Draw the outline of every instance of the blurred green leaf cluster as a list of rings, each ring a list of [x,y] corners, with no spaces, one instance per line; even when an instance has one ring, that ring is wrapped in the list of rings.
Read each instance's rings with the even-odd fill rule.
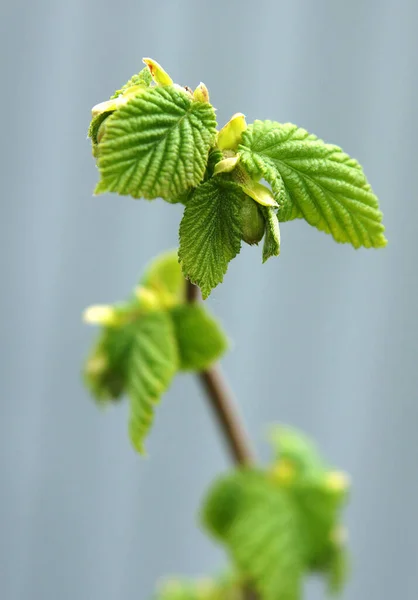
[[[130,402],[130,417],[129,432],[133,445],[140,453],[144,453],[144,441],[153,422],[155,405],[159,402],[162,394],[168,389],[175,374],[180,371],[200,371],[206,369],[227,350],[227,340],[218,323],[202,305],[186,303],[185,294],[185,281],[182,275],[176,252],[169,252],[158,258],[150,265],[140,283],[126,302],[113,305],[89,307],[85,313],[85,320],[102,327],[84,367],[84,380],[92,395],[102,404],[117,400],[126,394]]]
[[[210,533],[224,545],[239,575],[255,588],[261,600],[300,600],[302,593],[303,578],[311,572],[317,572],[325,576],[330,591],[339,592],[345,580],[347,567],[344,530],[340,522],[342,509],[346,503],[349,485],[347,476],[341,472],[330,469],[319,455],[314,445],[302,434],[289,428],[276,427],[271,435],[276,458],[267,469],[255,468],[244,468],[233,471],[215,481],[205,500],[202,512],[203,523]]]

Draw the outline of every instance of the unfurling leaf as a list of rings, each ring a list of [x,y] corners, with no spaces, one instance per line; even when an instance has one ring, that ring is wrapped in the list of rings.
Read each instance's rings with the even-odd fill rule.
[[[106,127],[98,149],[98,163],[101,179],[96,188],[96,193],[113,192],[138,198],[143,197],[149,199],[160,197],[166,199],[175,198],[200,183],[204,175],[208,158],[209,149],[214,140],[216,132],[216,120],[214,110],[210,104],[195,101],[184,91],[173,86],[152,88],[132,98],[106,119]]]
[[[151,289],[160,294],[164,297],[168,294],[172,296],[178,303],[183,302],[185,298],[185,289],[186,283],[181,270],[176,249],[162,254],[153,260],[147,268],[141,280],[141,284],[146,287]]]
[[[180,226],[180,239],[179,258],[184,275],[193,283],[201,287],[203,298],[207,297],[212,289],[221,283],[228,267],[228,263],[239,253],[241,245],[241,235],[240,212],[244,193],[238,185],[224,179],[220,176],[216,176],[197,188],[187,203]]]
[[[93,117],[88,130],[88,137],[91,139],[93,148],[93,154],[96,155],[97,147],[99,141],[98,136],[100,128],[104,121],[111,115],[113,111],[105,111]]]
[[[298,481],[308,481],[318,477],[322,477],[329,469],[313,441],[304,433],[292,427],[285,425],[275,425],[271,427],[269,438],[273,449],[275,459],[279,466],[284,462],[292,467],[294,474]]]
[[[143,86],[147,88],[151,85],[152,81],[152,77],[149,68],[145,67],[137,74],[133,75],[129,81],[112,95],[110,99],[114,99],[122,95],[126,92],[132,88],[136,86]]]
[[[132,91],[138,92],[139,90],[144,91],[148,88],[152,81],[152,78],[148,68],[146,66],[141,72],[135,75],[120,89],[115,92],[108,101],[95,106],[92,110],[92,120],[89,127],[88,136],[92,140],[93,154],[96,158],[98,154],[97,146],[99,141],[99,129],[101,138],[105,128],[100,127],[108,117],[118,108],[123,104],[127,102],[129,95]]]
[[[202,81],[196,88],[193,93],[193,95],[194,99],[201,102],[205,102],[209,103],[209,92],[206,86]]]
[[[217,136],[217,147],[221,150],[235,150],[241,141],[243,132],[246,130],[247,126],[245,116],[241,113],[236,113],[231,118],[226,125],[222,127]]]
[[[224,173],[228,173],[234,170],[237,165],[239,161],[239,156],[228,157],[223,159],[216,163],[214,170],[214,175]]]
[[[138,452],[144,453],[144,442],[153,421],[155,406],[159,401],[161,396],[169,387],[178,367],[178,353],[172,321],[166,312],[154,312],[142,318],[137,324],[133,340],[128,370],[127,390],[130,401],[130,417],[129,430],[131,441]]]
[[[149,69],[152,78],[157,85],[165,86],[169,86],[173,84],[173,81],[166,71],[162,68],[160,64],[154,60],[150,58],[143,58],[143,62],[146,64]]]
[[[100,334],[99,338],[85,364],[83,374],[85,383],[90,392],[98,402],[104,404],[110,401],[114,401],[120,398],[126,390],[128,362],[132,343],[132,328],[127,325],[121,328],[105,327]]]
[[[263,263],[273,256],[278,256],[280,253],[280,234],[279,223],[275,209],[269,206],[264,207],[260,207],[264,215],[265,223],[265,235],[263,247]]]
[[[242,142],[238,149],[241,161],[250,174],[256,177],[264,177],[270,184],[280,207],[278,215],[280,221],[303,217],[310,224],[327,233],[331,233],[337,242],[350,243],[355,247],[381,247],[386,245],[382,217],[377,200],[358,162],[347,155],[338,147],[326,143],[293,124],[282,124],[270,121],[256,121],[242,134]]]
[[[175,331],[179,352],[179,364],[181,370],[186,370],[200,371],[209,367],[212,363],[220,358],[228,348],[228,342],[221,328],[217,322],[207,311],[203,306],[196,305],[184,304],[173,308],[170,312],[173,319]]]

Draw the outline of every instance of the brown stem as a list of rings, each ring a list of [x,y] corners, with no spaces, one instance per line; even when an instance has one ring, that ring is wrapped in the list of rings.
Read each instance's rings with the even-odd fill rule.
[[[255,459],[252,448],[237,411],[231,393],[221,372],[219,367],[211,367],[210,369],[200,372],[198,376],[207,396],[233,458],[238,465],[249,465],[255,462]],[[200,298],[200,291],[198,287],[186,280],[186,296],[189,303],[197,302]]]
[[[231,394],[224,377],[221,372],[219,366],[200,372],[198,376],[205,391],[210,404],[215,415],[235,463],[240,466],[245,465],[252,465],[255,461],[255,457],[249,440],[242,423]],[[200,301],[200,289],[186,279],[186,294],[187,302],[192,303]],[[244,585],[242,589],[242,600],[258,600],[258,596],[250,585]]]

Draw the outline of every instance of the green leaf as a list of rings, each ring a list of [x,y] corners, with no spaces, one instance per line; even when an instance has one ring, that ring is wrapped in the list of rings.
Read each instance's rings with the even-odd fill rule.
[[[150,200],[159,197],[169,199],[181,195],[190,187],[198,185],[202,180],[207,164],[209,149],[214,140],[216,132],[216,120],[213,107],[207,103],[193,101],[187,92],[172,86],[152,88],[130,99],[107,119],[105,132],[99,146],[98,165],[101,177],[94,193],[116,192],[122,195],[130,195],[136,198],[144,197]]]
[[[326,143],[293,124],[282,124],[270,121],[256,121],[243,134],[239,151],[242,163],[253,176],[265,178],[271,185],[277,201],[280,205],[279,214],[280,222],[302,216],[308,223],[327,233],[331,233],[337,242],[350,243],[355,247],[384,247],[387,242],[383,233],[382,217],[377,200],[358,162],[347,155],[338,147]]]
[[[237,184],[224,180],[222,176],[216,176],[197,188],[187,204],[184,213],[180,226],[180,240],[179,257],[185,277],[201,288],[203,297],[207,297],[212,289],[222,282],[230,261],[239,253],[241,245],[240,209],[242,204],[243,192]]]
[[[321,456],[314,442],[304,433],[292,427],[284,425],[274,425],[270,430],[269,438],[275,454],[275,458],[279,460],[285,460],[294,467],[298,480],[310,480],[313,478],[322,478],[328,469],[327,465]]]
[[[158,293],[162,293],[167,292],[175,297],[178,302],[184,301],[185,297],[185,287],[186,283],[182,273],[178,259],[177,250],[171,250],[160,255],[150,263],[146,270],[144,275],[141,280],[142,285],[151,289]]]
[[[328,587],[331,594],[339,594],[344,587],[347,581],[350,569],[350,562],[348,553],[345,547],[335,548],[330,557],[329,561],[324,569],[328,584]]]
[[[151,427],[154,416],[154,407],[158,403],[163,392],[167,390],[178,367],[178,352],[174,334],[172,321],[166,312],[154,312],[142,317],[138,322],[132,344],[128,375],[128,393],[130,400],[130,416],[129,431],[132,443],[138,452],[144,453],[144,441]]]
[[[83,372],[84,381],[91,394],[94,396],[98,403],[103,404],[119,399],[124,394],[127,380],[127,369],[132,343],[132,328],[128,326],[118,328],[104,327],[100,333],[99,338],[85,364]]]
[[[172,309],[170,313],[173,319],[180,359],[180,369],[187,371],[199,371],[204,370],[221,357],[227,349],[228,345],[226,337],[217,321],[211,316],[203,306],[195,305],[181,305]]]
[[[137,74],[133,75],[129,81],[120,89],[115,91],[115,92],[110,99],[114,99],[123,94],[130,88],[134,86],[141,85],[148,87],[152,84],[152,77],[149,68],[145,67]]]
[[[98,141],[97,137],[99,129],[102,123],[111,115],[113,111],[105,111],[93,117],[88,130],[88,137],[92,140],[93,148],[97,145]]]
[[[263,212],[265,220],[265,234],[263,248],[263,264],[271,257],[280,255],[280,235],[279,222],[274,208],[270,207],[260,207]]]
[[[304,537],[304,545],[303,549],[305,562],[310,566],[323,562],[325,556],[330,545],[330,541],[333,531],[337,529],[341,503],[341,499],[326,489],[322,489],[313,483],[311,485],[305,484],[296,484],[290,492],[295,502],[301,527]]]
[[[241,470],[233,473],[216,482],[205,501],[202,516],[205,526],[219,539],[223,542],[241,573],[256,590],[262,600],[300,600],[303,567],[299,526],[297,515],[287,493],[279,488],[260,471]]]
[[[146,67],[139,73],[133,76],[121,89],[116,91],[111,97],[110,100],[115,99],[122,95],[134,86],[140,86],[149,87],[152,81],[152,78],[148,68]],[[93,154],[97,157],[97,147],[98,141],[97,137],[100,126],[114,111],[115,109],[102,112],[93,117],[88,130],[88,137],[92,140],[93,150]]]
[[[209,153],[207,167],[204,178],[204,182],[211,178],[214,174],[216,166],[223,158],[223,153],[215,147],[211,149]]]
[[[195,189],[196,188],[188,188],[186,191],[179,195],[172,198],[168,198],[164,200],[171,204],[180,204],[187,205],[187,203],[193,194]]]
[[[335,553],[341,549],[341,535],[337,535],[341,528],[339,522],[341,510],[347,499],[347,477],[343,473],[330,470],[313,443],[306,435],[290,427],[276,426],[273,430],[271,438],[279,460],[272,474],[280,487],[287,490],[297,512],[303,539],[303,550],[304,562],[310,569],[328,573],[330,579],[332,569],[339,569],[339,564],[332,565]],[[342,583],[339,571],[335,573],[335,579]]]
[[[337,594],[341,592],[347,580],[350,568],[350,563],[348,553],[344,541],[339,540],[334,531],[328,539],[328,542],[324,548],[322,553],[316,556],[314,560],[309,564],[311,570],[324,576],[328,585],[328,589],[331,594]]]

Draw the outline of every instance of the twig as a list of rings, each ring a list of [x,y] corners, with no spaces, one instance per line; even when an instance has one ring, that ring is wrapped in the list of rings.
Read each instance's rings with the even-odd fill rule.
[[[232,456],[235,462],[239,465],[248,465],[254,463],[255,459],[253,451],[238,413],[230,391],[219,367],[213,367],[205,371],[200,372],[198,376],[205,391],[213,411],[216,417]],[[189,303],[197,302],[200,298],[200,291],[198,287],[188,281],[186,283],[186,298]]]
[[[245,431],[231,394],[224,377],[221,372],[219,366],[208,369],[197,374],[205,391],[211,407],[220,427],[235,463],[240,466],[246,466],[255,463],[255,458],[251,444]],[[198,287],[186,280],[186,294],[187,302],[192,303],[200,301],[200,291]],[[242,589],[242,600],[258,600],[258,596],[250,585],[244,585]]]

